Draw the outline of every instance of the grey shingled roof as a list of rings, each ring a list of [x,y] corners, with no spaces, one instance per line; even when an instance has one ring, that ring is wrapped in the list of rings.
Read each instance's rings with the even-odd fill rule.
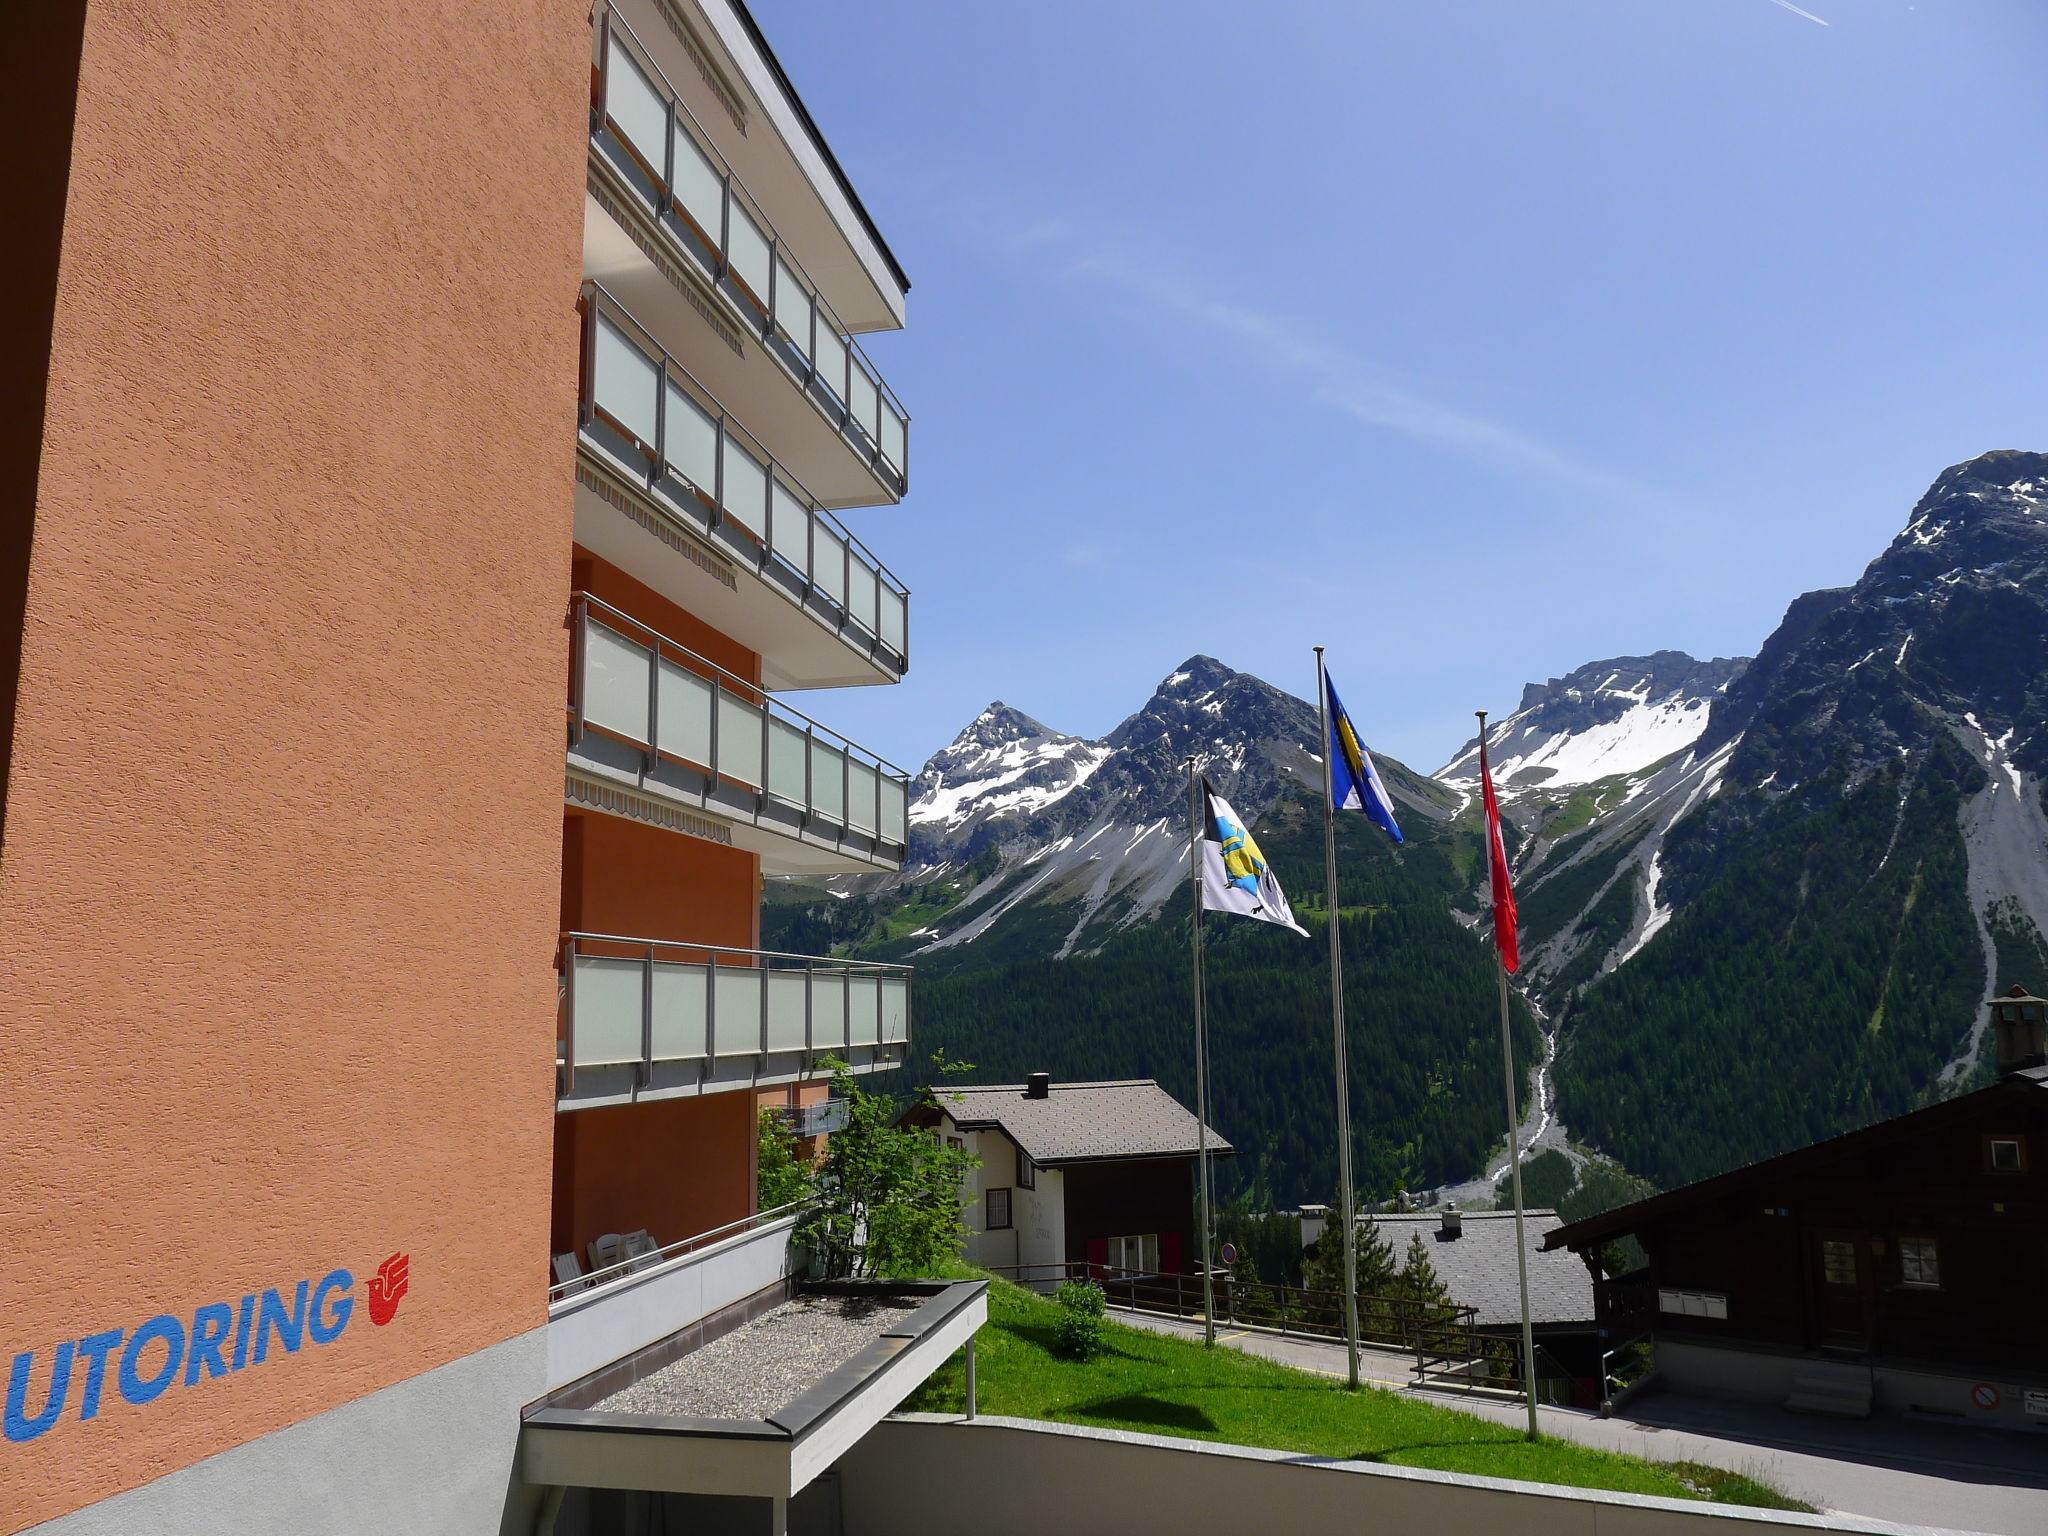
[[[1023,1084],[935,1088],[939,1106],[963,1129],[999,1129],[1040,1165],[1196,1154],[1197,1118],[1151,1079],[1079,1083],[1053,1083],[1046,1099],[1027,1099]],[[1230,1145],[1211,1127],[1206,1135],[1211,1154],[1232,1155]]]
[[[1520,1322],[1514,1215],[1510,1212],[1466,1212],[1462,1220],[1463,1235],[1453,1240],[1442,1237],[1440,1211],[1408,1215],[1376,1215],[1371,1219],[1391,1246],[1397,1263],[1405,1256],[1411,1234],[1419,1233],[1432,1265],[1455,1303],[1475,1308],[1480,1327]],[[1568,1250],[1541,1251],[1542,1238],[1564,1224],[1553,1210],[1524,1211],[1532,1322],[1537,1323],[1590,1323],[1594,1316],[1593,1285],[1585,1263]]]

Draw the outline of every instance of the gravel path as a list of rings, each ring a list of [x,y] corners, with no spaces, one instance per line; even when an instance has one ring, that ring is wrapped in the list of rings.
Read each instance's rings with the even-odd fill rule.
[[[596,1411],[757,1420],[767,1418],[856,1354],[917,1307],[925,1298],[850,1297],[830,1296],[795,1299],[693,1351],[595,1405]]]

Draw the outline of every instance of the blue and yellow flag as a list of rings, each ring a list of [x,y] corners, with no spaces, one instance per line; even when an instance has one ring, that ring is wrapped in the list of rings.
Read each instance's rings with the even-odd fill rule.
[[[1325,673],[1330,740],[1326,747],[1330,755],[1333,809],[1362,810],[1397,843],[1405,841],[1393,813],[1391,799],[1371,757],[1342,706],[1332,682]]]
[[[1285,926],[1306,937],[1307,933],[1294,919],[1288,902],[1255,839],[1233,809],[1204,777],[1202,784],[1205,808],[1201,846],[1202,905],[1205,909],[1227,912]]]

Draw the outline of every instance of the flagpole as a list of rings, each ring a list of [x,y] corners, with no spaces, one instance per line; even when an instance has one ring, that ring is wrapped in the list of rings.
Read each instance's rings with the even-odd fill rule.
[[[1187,758],[1190,799],[1190,855],[1192,906],[1192,944],[1199,1192],[1200,1245],[1202,1266],[1205,1345],[1215,1345],[1213,1277],[1211,1259],[1211,1196],[1209,1159],[1206,1140],[1206,1124],[1209,1115],[1202,950],[1202,920],[1203,916],[1201,851],[1203,812],[1201,785],[1194,756]]]
[[[1520,1294],[1523,1367],[1528,1439],[1535,1440],[1539,1435],[1534,1393],[1535,1380],[1533,1334],[1529,1299],[1522,1180],[1520,1171],[1518,1114],[1514,1066],[1511,1043],[1508,977],[1505,958],[1496,947],[1500,1032],[1503,1055],[1511,1178],[1515,1218],[1516,1248]],[[1482,781],[1490,785],[1485,711],[1477,711]],[[1491,829],[1488,833],[1489,860],[1494,856]]]
[[[1343,1218],[1343,1264],[1349,1389],[1358,1390],[1360,1377],[1356,1258],[1356,1205],[1354,1193],[1348,1088],[1348,1058],[1343,1000],[1342,955],[1335,838],[1334,769],[1324,648],[1317,644],[1318,701],[1324,773],[1324,839],[1329,937],[1333,1046],[1340,1187],[1339,1200]]]

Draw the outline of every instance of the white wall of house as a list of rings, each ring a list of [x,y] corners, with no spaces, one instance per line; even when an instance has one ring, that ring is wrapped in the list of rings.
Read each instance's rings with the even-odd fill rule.
[[[948,1139],[961,1138],[969,1151],[981,1159],[981,1165],[965,1176],[962,1189],[962,1221],[967,1233],[964,1255],[968,1263],[991,1268],[1008,1268],[1019,1264],[1020,1243],[1018,1193],[1014,1190],[1015,1146],[997,1131],[962,1131],[949,1114],[942,1114],[938,1134]],[[1012,1226],[1006,1230],[988,1231],[986,1192],[991,1188],[1012,1188]]]
[[[1057,1266],[1079,1256],[1065,1254],[1065,1202],[1062,1170],[1041,1168],[1036,1171],[1035,1189],[1017,1191],[1015,1198],[1018,1244],[1021,1264]]]

